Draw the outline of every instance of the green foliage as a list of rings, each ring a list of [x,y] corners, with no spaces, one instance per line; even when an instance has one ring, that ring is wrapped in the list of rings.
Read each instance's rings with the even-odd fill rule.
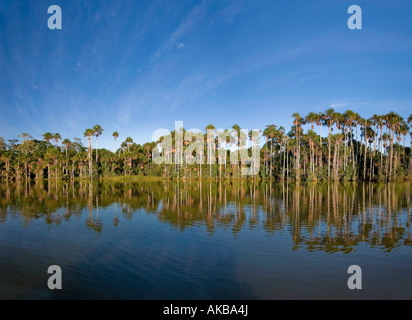
[[[297,113],[293,114],[293,124],[287,134],[285,128],[273,124],[267,125],[263,131],[264,143],[260,151],[260,167],[256,178],[317,181],[337,180],[348,181],[366,180],[375,181],[401,180],[412,177],[411,147],[405,145],[405,139],[409,134],[409,127],[402,117],[393,112],[364,119],[360,115],[349,110],[342,114],[328,108],[324,113],[309,113],[305,118]],[[227,151],[226,164],[206,164],[207,152],[202,154],[205,164],[181,165],[165,164],[159,165],[152,162],[152,152],[159,142],[160,147],[166,141],[164,136],[157,142],[136,144],[130,136],[120,143],[115,153],[105,149],[93,149],[93,140],[103,134],[103,128],[98,124],[91,129],[86,129],[83,135],[88,141],[88,148],[84,147],[78,138],[63,140],[61,148],[58,144],[62,139],[59,133],[46,132],[43,136],[44,141],[35,140],[27,133],[22,133],[19,138],[6,141],[0,137],[0,177],[11,180],[30,179],[61,179],[113,177],[120,176],[155,176],[167,179],[176,178],[205,178],[237,179],[241,178],[241,169],[250,164],[230,164],[230,151]],[[213,137],[216,147],[214,157],[217,161],[218,149],[242,148],[235,136],[224,136],[216,132]],[[259,141],[260,137],[244,134],[239,125],[235,124],[231,128],[243,139]],[[171,138],[174,148],[185,151],[189,144],[189,140],[178,146],[176,132],[172,131]],[[168,151],[161,149],[162,155],[174,159],[176,150]],[[119,134],[116,130],[112,135],[116,144]],[[321,127],[328,127],[323,132],[326,137],[320,137]],[[209,124],[205,129],[215,129],[214,124]],[[194,150],[190,156],[195,157],[198,151]],[[411,115],[407,122],[412,125]],[[304,125],[308,126],[306,133]],[[204,143],[207,148],[207,138]]]

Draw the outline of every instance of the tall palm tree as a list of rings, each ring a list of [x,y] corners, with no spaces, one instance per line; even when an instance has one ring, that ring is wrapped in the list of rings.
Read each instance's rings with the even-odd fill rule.
[[[315,144],[315,139],[317,139],[317,135],[316,134],[312,129],[308,130],[307,134],[303,136],[303,140],[306,142],[309,147],[309,156],[310,172],[314,173],[315,170],[314,169],[315,163],[314,165],[315,159],[315,152],[314,148]]]
[[[133,140],[130,136],[126,138],[125,142],[127,145],[128,153],[129,151],[130,145],[133,144]]]
[[[328,179],[330,179],[330,172],[331,152],[331,141],[332,127],[335,121],[335,112],[333,108],[330,108],[326,110],[324,116],[324,122],[328,127]]]
[[[323,151],[321,150],[322,144],[322,140],[321,131],[323,115],[321,112],[319,113],[310,112],[305,118],[305,124],[310,123],[311,125],[311,129],[314,130],[314,123],[319,126],[319,139],[320,151]]]
[[[94,134],[94,130],[89,128],[90,129],[86,129],[84,133],[84,137],[87,137],[89,144],[89,154],[88,156],[89,160],[89,164],[90,178],[92,178],[92,137]]]
[[[229,130],[227,129],[225,129],[224,132],[226,138],[225,141],[225,161],[224,159],[225,163],[225,173],[226,173],[227,157],[227,147],[228,143],[230,148],[231,143],[231,139]]]
[[[129,175],[131,174],[132,164],[133,166],[132,160],[132,156],[129,154],[130,150],[130,145],[133,144],[133,140],[129,135],[124,142],[127,146],[127,150],[128,154],[126,155],[128,163],[129,163],[129,169],[130,167]],[[125,173],[126,175],[126,172]]]
[[[348,157],[350,161],[352,155],[352,164],[353,172],[355,169],[354,148],[353,139],[353,127],[356,117],[355,113],[351,110],[347,109],[343,115],[344,129],[345,138],[344,136],[345,144],[345,159],[347,162],[346,153],[346,148],[348,139],[350,139],[350,145]],[[346,167],[344,163],[344,165],[344,170]]]
[[[66,140],[65,138],[62,142],[62,146],[63,145],[65,146],[66,158],[68,157],[68,148],[70,147],[71,143],[71,141],[70,140],[66,138]]]
[[[93,128],[94,134],[96,138],[96,163],[98,159],[98,137],[103,134],[103,129],[100,125],[96,124]]]
[[[268,128],[265,128],[262,134],[266,139],[266,142],[264,147],[265,153],[265,158],[264,156],[265,164],[265,174],[267,174],[267,168],[268,164],[267,163],[269,160],[268,152],[268,148],[270,136]],[[270,174],[269,175],[270,177]]]
[[[400,116],[392,111],[386,115],[386,124],[389,129],[390,142],[389,169],[389,180],[393,179],[392,178],[393,168],[393,148],[395,136],[395,133],[399,130],[401,123],[403,120]]]
[[[66,138],[62,141],[62,145],[66,146],[65,147],[66,159],[65,163],[66,173],[67,175],[68,168],[67,170],[67,166],[68,150],[69,146],[70,148],[71,142],[70,140]]]
[[[237,135],[237,146],[236,146],[238,151],[237,154],[239,154],[240,145],[241,141],[241,129],[239,125],[238,124],[234,124],[232,127],[233,131],[234,129]],[[240,158],[238,158],[237,167],[238,165],[238,172],[240,171],[239,168],[240,168],[239,164]]]
[[[316,123],[320,121],[320,115],[318,113],[310,112],[309,113],[305,118],[305,120],[304,124],[308,124],[309,123],[311,124],[311,128],[312,130],[316,128],[315,127],[314,123]]]
[[[343,134],[341,133],[337,134],[336,134],[331,137],[334,141],[335,146],[334,150],[333,163],[333,178],[335,181],[339,180],[339,174],[338,176],[339,170],[339,150],[340,144],[343,139]]]
[[[115,133],[114,131],[112,135],[113,137],[115,142],[114,147],[114,153],[116,153],[116,143],[119,136],[119,134],[116,130]]]
[[[270,124],[269,126],[268,124],[263,132],[263,136],[265,136],[268,142],[270,139],[271,143],[269,144],[271,144],[270,159],[270,165],[269,176],[272,177],[273,171],[272,169],[273,165],[273,147],[276,130],[277,126],[273,124]]]
[[[410,132],[411,139],[410,140],[410,151],[409,156],[410,154],[409,169],[409,175],[412,175],[412,132]],[[412,114],[408,117],[407,121],[411,128],[412,130]]]
[[[45,143],[50,144],[50,140],[54,139],[53,138],[53,134],[49,132],[45,132],[47,133],[43,134],[43,139],[47,142]]]
[[[282,126],[281,125],[277,131],[276,129],[276,138],[278,142],[279,146],[279,152],[280,162],[282,162],[282,157],[281,152],[282,154],[282,148],[284,149],[283,151],[283,155],[285,155],[285,128]],[[282,179],[284,180],[284,176],[285,158],[283,157],[282,175]]]
[[[211,178],[212,170],[212,157],[216,156],[214,154],[214,147],[212,151],[212,149],[214,138],[214,134],[215,126],[212,124],[210,124],[205,127],[206,133],[206,141],[208,153],[208,160],[210,167],[210,176]]]
[[[361,146],[360,142],[359,144],[358,141],[358,126],[362,124],[364,120],[363,119],[358,113],[355,113],[354,125],[355,127],[355,141],[356,151],[355,149],[356,155],[356,161],[360,161],[360,154],[359,149]]]
[[[367,168],[366,164],[367,158],[368,143],[370,144],[372,143],[374,139],[375,133],[371,127],[372,121],[373,120],[368,119],[365,123],[364,133],[365,145],[364,164],[364,181],[366,180],[366,176]],[[371,151],[373,150],[370,150],[370,161],[371,163],[372,161],[372,156]],[[373,179],[372,178],[372,176],[370,174],[369,180]],[[370,165],[370,167],[372,166],[372,162]],[[370,169],[372,173],[372,168],[370,168]]]
[[[384,121],[384,117],[380,115],[379,114],[376,118],[375,122],[376,126],[376,130],[377,130],[376,134],[378,137],[378,131],[379,133],[379,137],[378,139],[379,143],[378,150],[379,148],[380,158],[380,164],[379,166],[381,170],[383,167],[383,133]]]
[[[288,147],[289,136],[287,134],[286,135],[283,127],[281,127],[283,132],[283,137],[282,141],[284,145],[283,160],[283,165],[282,178],[284,182],[285,180],[285,172],[286,174],[285,168],[286,164],[285,162],[287,161]],[[287,180],[287,177],[286,178]]]
[[[304,124],[305,120],[301,117],[299,113],[295,113],[291,116],[294,118],[293,124],[294,123],[295,128],[296,132],[297,146],[297,154],[296,159],[297,157],[296,179],[300,179],[300,166],[301,158],[300,160],[301,150],[300,141],[302,129],[302,125]]]
[[[55,140],[57,147],[58,145],[59,140],[60,140],[62,139],[59,133],[55,133],[53,136],[53,139]]]
[[[403,157],[404,167],[406,171],[407,169],[406,154],[405,141],[407,134],[408,136],[409,131],[409,127],[407,123],[403,121],[402,122],[402,123],[399,130],[399,134],[400,134],[399,138],[401,139],[401,134],[403,137]]]
[[[252,146],[255,143],[256,137],[255,138],[254,133],[251,129],[248,133],[249,140],[252,142]],[[250,167],[252,172],[252,175],[255,175],[256,163],[255,165],[254,159],[253,157],[251,163]],[[252,157],[253,155],[253,149],[252,151]]]

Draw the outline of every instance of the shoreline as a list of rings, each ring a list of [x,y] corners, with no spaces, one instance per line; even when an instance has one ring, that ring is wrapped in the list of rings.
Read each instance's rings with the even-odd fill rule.
[[[365,183],[382,184],[405,183],[412,183],[412,178],[397,179],[395,180],[388,181],[350,180],[314,180],[302,179],[298,180],[294,179],[290,179],[286,180],[270,178],[255,177],[233,177],[229,178],[211,177],[182,177],[180,178],[172,177],[146,176],[134,175],[129,176],[113,176],[94,178],[93,179],[87,178],[81,178],[77,177],[73,179],[61,178],[57,179],[53,178],[49,182],[90,181],[125,182],[148,182],[171,181],[201,181],[230,182],[234,181],[241,182],[248,181],[284,183],[324,184],[325,183]],[[0,183],[9,182],[13,183],[40,182],[45,182],[50,180],[46,178],[41,179],[31,179],[27,180],[23,179],[19,180],[12,180],[0,179]]]

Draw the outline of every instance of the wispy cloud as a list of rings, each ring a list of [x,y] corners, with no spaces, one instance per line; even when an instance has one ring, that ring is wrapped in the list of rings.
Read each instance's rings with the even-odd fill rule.
[[[84,129],[98,123],[108,130],[115,128],[125,135],[131,135],[135,130],[183,115],[202,115],[199,105],[210,104],[210,119],[202,121],[213,121],[217,116],[230,117],[235,113],[238,118],[259,123],[283,118],[290,120],[289,109],[304,113],[309,107],[321,110],[331,106],[342,113],[349,107],[360,113],[393,111],[405,114],[412,110],[411,96],[407,87],[410,81],[412,41],[407,23],[408,11],[394,10],[405,22],[389,18],[378,25],[388,23],[390,27],[377,30],[367,28],[357,33],[349,32],[343,22],[343,27],[324,28],[326,22],[314,20],[313,4],[300,4],[292,14],[302,13],[301,19],[293,20],[281,13],[293,7],[287,2],[278,5],[270,2],[234,0],[220,1],[205,0],[201,1],[165,2],[161,0],[138,2],[130,0],[107,2],[95,0],[75,1],[64,9],[64,30],[58,34],[48,30],[44,23],[44,10],[33,0],[22,6],[23,1],[0,2],[0,44],[0,109],[2,113],[0,135],[8,136],[27,131],[34,135],[54,130],[69,136],[81,136]],[[368,14],[368,26],[374,18],[377,26],[378,19]],[[255,108],[256,112],[251,117],[250,108]],[[101,141],[106,139],[106,131]]]

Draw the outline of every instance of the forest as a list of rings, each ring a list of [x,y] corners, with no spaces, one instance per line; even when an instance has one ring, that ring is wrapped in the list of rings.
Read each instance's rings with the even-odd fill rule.
[[[284,127],[271,124],[262,129],[259,165],[241,162],[234,163],[229,161],[230,150],[239,149],[238,143],[227,134],[223,140],[217,131],[213,138],[213,152],[199,155],[204,159],[203,164],[190,164],[186,161],[181,164],[155,164],[152,160],[152,151],[162,145],[163,137],[155,142],[147,142],[142,145],[138,144],[130,137],[118,142],[119,132],[112,132],[114,147],[113,151],[98,147],[98,139],[103,133],[103,128],[99,125],[84,130],[83,137],[87,139],[88,145],[84,146],[80,138],[62,138],[60,134],[47,132],[42,135],[42,140],[34,139],[29,133],[21,133],[17,138],[6,140],[0,136],[0,178],[9,181],[23,181],[47,179],[90,179],[122,176],[159,177],[166,179],[238,179],[242,178],[241,169],[250,166],[258,169],[252,177],[258,179],[317,181],[386,181],[408,180],[412,178],[412,114],[406,119],[392,111],[384,115],[374,115],[369,118],[363,118],[357,113],[350,110],[340,113],[329,107],[325,112],[316,113],[311,112],[304,117],[297,113],[292,114],[293,123],[288,132]],[[241,138],[242,134],[240,126],[236,124],[224,131],[236,131]],[[174,147],[168,156],[173,158],[177,151]],[[204,130],[215,130],[214,126],[210,123]],[[251,131],[246,139],[257,139]],[[188,146],[189,141],[184,141],[182,146],[183,150]],[[410,136],[410,145],[406,145],[406,136]],[[174,141],[175,130],[171,134]],[[212,156],[215,161],[209,161]]]

